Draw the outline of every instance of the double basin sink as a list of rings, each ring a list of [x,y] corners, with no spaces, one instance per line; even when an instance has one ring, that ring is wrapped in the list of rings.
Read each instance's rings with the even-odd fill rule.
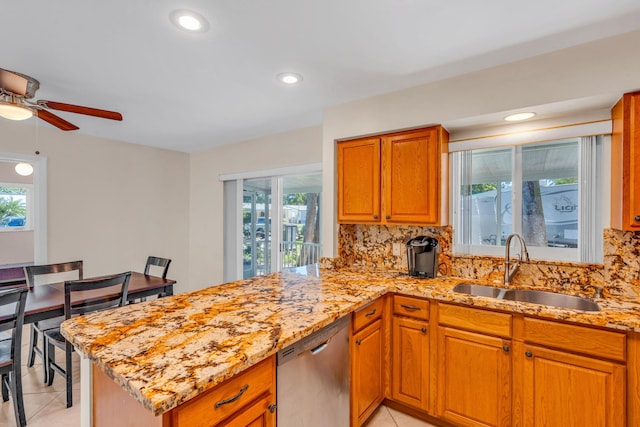
[[[588,311],[600,311],[598,304],[591,300],[582,297],[556,293],[552,292],[521,289],[510,289],[474,284],[461,283],[455,286],[452,291],[475,296],[489,297],[506,300],[532,303],[561,308]]]

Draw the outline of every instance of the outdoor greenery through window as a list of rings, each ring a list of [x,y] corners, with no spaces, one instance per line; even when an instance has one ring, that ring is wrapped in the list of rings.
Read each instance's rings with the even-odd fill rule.
[[[24,187],[6,186],[0,186],[0,229],[5,230],[17,230],[25,227],[27,223],[27,211],[28,189]]]
[[[522,234],[528,246],[534,253],[538,247],[538,258],[580,260],[580,247],[585,240],[580,225],[582,210],[593,208],[582,204],[582,200],[590,200],[582,195],[589,189],[581,185],[581,172],[587,181],[593,176],[591,166],[581,165],[582,150],[590,144],[590,140],[583,141],[579,138],[567,140],[496,148],[484,148],[453,153],[453,167],[457,189],[453,192],[456,252],[499,255],[492,247],[504,247],[507,236],[515,232]]]

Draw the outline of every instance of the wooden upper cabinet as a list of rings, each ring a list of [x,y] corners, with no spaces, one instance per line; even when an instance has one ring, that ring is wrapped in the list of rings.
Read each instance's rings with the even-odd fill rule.
[[[381,206],[380,199],[381,177],[381,139],[376,137],[342,142],[338,143],[338,221],[343,222],[362,223],[379,222]]]
[[[612,109],[613,130],[612,135],[612,143],[611,212],[611,227],[622,230],[640,230],[640,92],[625,94]]]
[[[433,127],[338,143],[338,221],[344,223],[382,223],[444,225],[447,220],[447,157],[448,133],[440,126]]]
[[[439,224],[440,204],[440,153],[437,128],[431,128],[421,131],[398,134],[384,138],[384,176],[383,180],[385,221],[391,223],[430,224]]]

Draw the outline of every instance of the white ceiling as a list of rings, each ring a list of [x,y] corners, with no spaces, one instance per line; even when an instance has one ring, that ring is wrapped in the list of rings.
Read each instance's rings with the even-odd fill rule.
[[[32,76],[42,83],[36,98],[119,111],[125,116],[122,123],[61,112],[60,116],[81,127],[78,132],[124,141],[188,152],[192,152],[284,131],[321,124],[323,108],[477,70],[629,31],[640,29],[640,0],[538,0],[529,2],[509,0],[226,0],[33,0],[2,2],[0,67]],[[205,16],[211,24],[207,33],[189,34],[172,26],[168,16],[174,9],[191,9]],[[296,87],[286,87],[274,78],[284,70],[303,74],[304,81]]]

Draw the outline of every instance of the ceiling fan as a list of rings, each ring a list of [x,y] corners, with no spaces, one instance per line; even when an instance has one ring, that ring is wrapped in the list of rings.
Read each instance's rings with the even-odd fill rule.
[[[0,116],[14,120],[23,120],[35,116],[64,131],[70,131],[79,129],[77,126],[50,112],[49,109],[63,111],[119,121],[123,119],[120,113],[111,111],[45,100],[38,100],[32,101],[40,85],[36,79],[23,74],[0,68]]]

